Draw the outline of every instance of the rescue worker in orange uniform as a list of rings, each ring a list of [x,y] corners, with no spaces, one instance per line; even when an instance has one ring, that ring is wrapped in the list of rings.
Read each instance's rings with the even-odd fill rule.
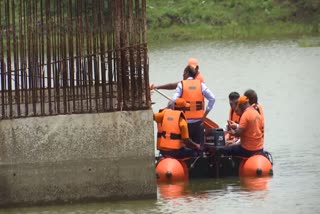
[[[174,110],[169,108],[162,111],[154,114],[154,120],[161,125],[162,132],[160,136],[160,140],[158,144],[158,148],[162,156],[167,156],[175,158],[180,159],[188,157],[197,156],[198,155],[197,151],[200,147],[189,138],[188,126],[183,111],[184,109],[189,107],[189,104],[185,100],[180,98],[175,101],[174,106]]]
[[[195,79],[199,79],[202,82],[204,82],[204,79],[201,74],[199,70],[199,64],[197,59],[195,58],[189,58],[188,61],[188,66],[192,66],[195,70],[196,74],[195,75]],[[178,82],[165,84],[163,85],[156,86],[153,84],[151,84],[150,89],[161,89],[172,90],[176,89],[177,86],[180,81]]]
[[[239,123],[240,117],[236,112],[237,103],[240,96],[241,95],[237,92],[231,92],[229,95],[229,103],[230,105],[229,116],[228,120],[236,122],[238,125]],[[237,138],[233,136],[228,133],[226,133],[225,137],[226,141],[226,145],[234,144],[238,142],[238,138]],[[228,124],[225,130],[227,131],[231,131],[228,128]]]
[[[215,96],[204,83],[197,79],[194,79],[196,74],[195,68],[191,66],[187,66],[184,70],[183,76],[183,80],[177,84],[176,92],[173,96],[172,100],[174,101],[178,98],[182,98],[186,100],[191,106],[185,110],[185,114],[188,122],[188,127],[190,138],[199,145],[203,146],[204,142],[204,128],[203,123],[207,115],[213,107],[215,100]],[[209,101],[207,107],[205,107],[204,97]]]
[[[249,104],[249,99],[245,96],[239,96],[237,107],[240,114],[240,120],[239,125],[233,121],[228,121],[230,130],[229,134],[240,137],[240,142],[241,143],[225,147],[223,153],[226,155],[232,155],[244,157],[249,157],[253,155],[258,154],[263,152],[264,140],[264,135],[263,130],[264,124],[261,116],[254,108],[254,107]]]
[[[237,92],[231,92],[229,95],[229,102],[230,106],[229,115],[229,120],[233,121],[237,123],[239,123],[240,117],[236,112],[237,103],[240,96],[241,95]]]
[[[159,147],[162,133],[163,129],[162,128],[162,120],[158,122],[157,123],[157,150],[159,150]],[[161,108],[158,113],[160,113],[168,109],[167,107],[163,107],[165,108]]]

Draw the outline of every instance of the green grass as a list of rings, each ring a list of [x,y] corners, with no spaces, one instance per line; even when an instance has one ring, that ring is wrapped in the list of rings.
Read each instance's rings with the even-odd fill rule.
[[[320,38],[320,33],[314,33],[312,26],[308,25],[293,23],[279,23],[281,22],[270,25],[265,24],[253,25],[248,25],[244,26],[236,24],[234,24],[223,26],[212,26],[203,24],[194,26],[180,26],[174,25],[170,27],[161,29],[152,29],[148,31],[148,43],[152,46],[156,46],[160,44],[167,43],[182,41],[207,40],[241,40],[245,39],[254,40],[264,39],[287,38],[294,38],[315,36]]]
[[[320,47],[320,37],[304,37],[306,38],[301,38],[298,42],[299,46],[302,47]]]
[[[261,0],[160,0],[147,0],[147,7],[148,33],[148,42],[151,46],[168,42],[172,42],[194,40],[210,40],[233,39],[268,39],[272,38],[320,36],[320,11],[317,13],[320,7],[314,12],[307,13],[309,16],[301,15],[298,18],[299,11],[305,11],[307,8],[298,8],[296,4],[289,1]],[[311,0],[302,0],[306,2]]]

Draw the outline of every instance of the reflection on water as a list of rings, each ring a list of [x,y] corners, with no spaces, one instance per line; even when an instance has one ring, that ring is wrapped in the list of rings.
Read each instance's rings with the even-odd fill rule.
[[[173,183],[159,183],[157,187],[158,187],[159,196],[162,198],[166,199],[170,199],[184,197],[189,193],[190,195],[190,191],[188,191],[187,182],[177,182]]]
[[[241,193],[253,191],[257,191],[268,190],[268,183],[272,177],[244,177],[242,178],[237,177],[233,178],[209,179],[201,179],[188,181],[184,182],[168,183],[159,183],[158,186],[159,199],[167,199],[188,198],[192,197],[203,198],[208,197],[208,193],[214,193],[219,195],[226,194],[232,192],[241,192]]]
[[[268,190],[268,183],[271,178],[272,177],[259,177],[255,178],[249,177],[242,177],[244,178],[240,178],[241,187],[245,190],[252,191],[264,190]]]
[[[182,78],[182,72],[189,57],[195,57],[199,59],[201,73],[204,77],[207,85],[214,93],[216,97],[216,103],[213,110],[208,116],[221,125],[225,123],[229,110],[227,98],[229,92],[236,90],[242,93],[249,88],[255,89],[259,96],[259,101],[263,104],[266,122],[265,135],[265,148],[272,153],[274,161],[274,176],[270,178],[243,179],[237,178],[230,178],[205,180],[201,179],[173,185],[158,185],[158,200],[121,201],[92,204],[87,204],[20,209],[0,210],[0,213],[41,213],[45,214],[54,213],[196,213],[246,213],[319,213],[320,186],[318,181],[320,176],[320,158],[318,151],[320,134],[319,129],[319,98],[320,86],[319,82],[320,54],[320,47],[302,48],[294,41],[270,41],[268,42],[206,42],[178,45],[150,51],[150,82],[159,84],[178,81]],[[158,94],[154,93],[151,99],[156,103],[153,107],[154,111],[167,104],[167,100]],[[167,95],[172,96],[173,91],[164,91]]]
[[[157,204],[159,205],[158,210],[163,213],[169,212],[176,213],[188,213],[191,211],[198,211],[201,213],[210,213],[218,207],[224,209],[237,210],[238,208],[237,202],[242,201],[252,201],[265,199],[268,195],[268,183],[271,177],[261,178],[237,178],[209,179],[202,179],[190,181],[186,183],[168,184],[158,184],[159,198]]]
[[[261,200],[267,197],[268,193],[268,183],[271,178],[245,178],[231,177],[233,178],[213,179],[200,179],[187,182],[167,183],[158,184],[158,200],[142,201],[123,201],[99,203],[82,204],[74,205],[54,206],[34,208],[9,209],[0,211],[0,213],[23,213],[32,214],[39,213],[48,214],[65,213],[69,214],[80,213],[78,214],[86,213],[90,214],[99,213],[103,214],[106,213],[189,213],[198,210],[202,213],[211,213],[212,209],[223,205],[233,209],[238,209],[236,201],[246,200],[244,201]]]

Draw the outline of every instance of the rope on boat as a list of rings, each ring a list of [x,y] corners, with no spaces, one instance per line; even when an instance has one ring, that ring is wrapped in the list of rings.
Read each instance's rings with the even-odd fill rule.
[[[196,156],[196,159],[190,164],[190,168],[194,168],[195,163],[197,162],[200,157],[199,155],[197,158]]]

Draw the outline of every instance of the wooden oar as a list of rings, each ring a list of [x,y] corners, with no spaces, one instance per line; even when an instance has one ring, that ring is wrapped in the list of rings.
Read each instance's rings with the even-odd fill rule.
[[[171,101],[171,98],[162,92],[155,88],[152,90],[154,90],[166,98],[170,101]]]
[[[214,128],[218,128],[219,126],[219,125],[210,119],[209,118],[205,118],[204,123],[204,128],[207,129]],[[170,101],[171,101],[171,98],[162,92],[157,89],[154,88],[153,90],[154,90],[166,98]]]

